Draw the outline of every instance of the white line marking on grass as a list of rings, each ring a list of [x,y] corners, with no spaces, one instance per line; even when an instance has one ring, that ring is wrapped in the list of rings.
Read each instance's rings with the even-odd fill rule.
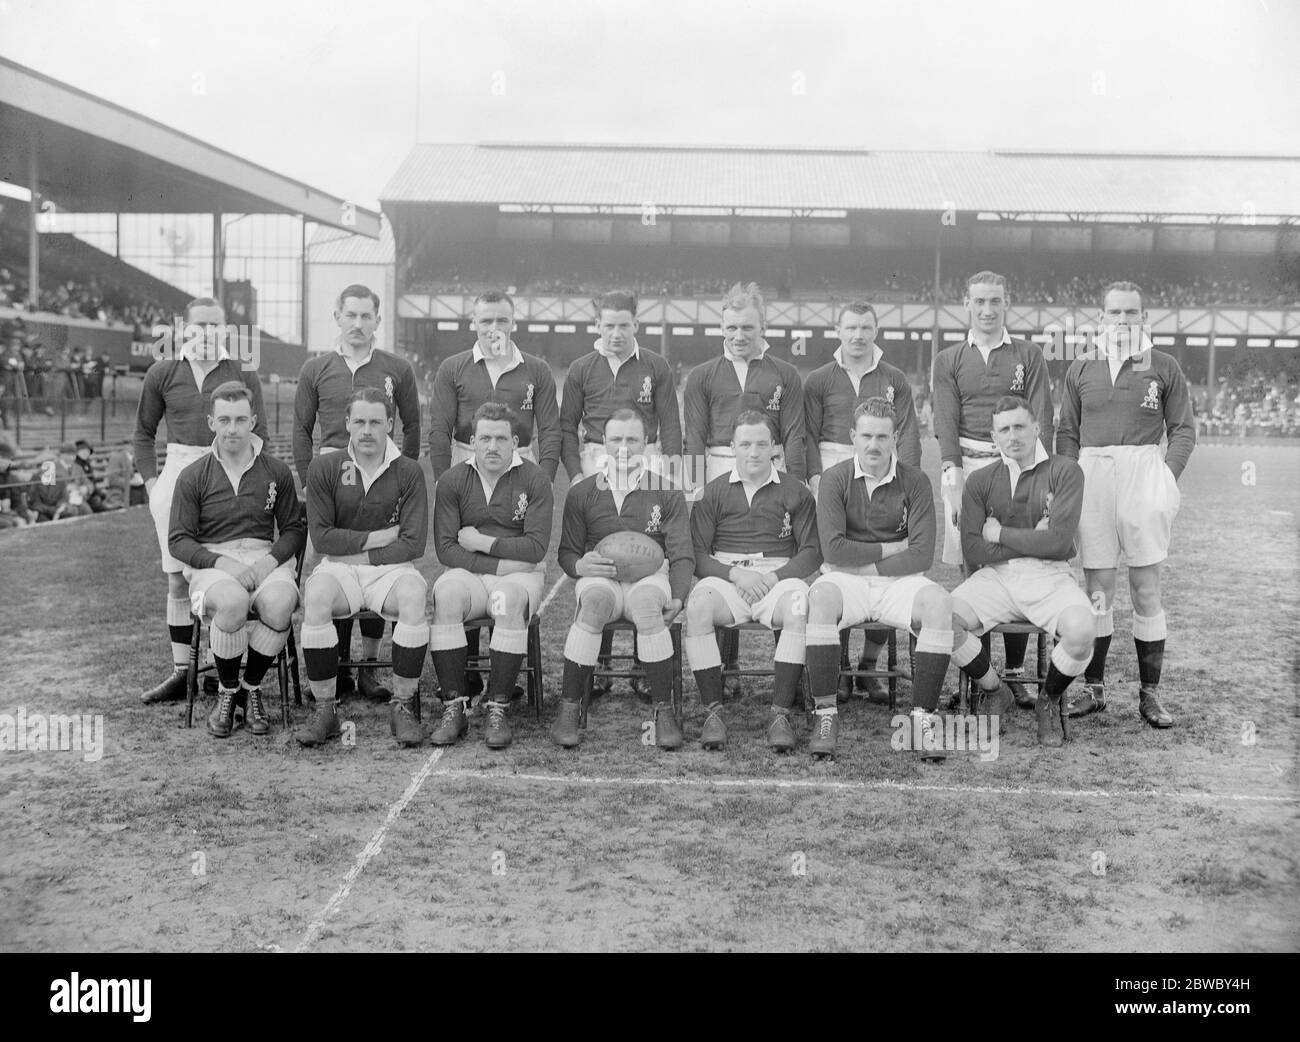
[[[315,942],[326,923],[337,911],[348,897],[354,884],[371,860],[380,852],[385,835],[430,776],[435,773],[441,776],[445,772],[434,772],[433,768],[447,750],[441,747],[434,751],[400,797],[389,809],[383,822],[372,836],[345,877],[339,888],[317,917],[310,923],[302,940],[294,952],[304,952]],[[553,585],[537,609],[539,615],[555,596],[568,576],[562,575]]]
[[[380,852],[384,836],[416,794],[433,771],[433,767],[443,756],[445,748],[440,747],[434,751],[400,797],[389,809],[384,821],[372,836],[345,877],[339,888],[317,917],[309,925],[302,941],[294,952],[304,952],[313,944],[328,920],[338,909],[348,897],[355,882],[370,861]]]
[[[1292,511],[1282,510],[1270,510],[1269,513],[1275,516],[1290,517],[1294,516]]]
[[[1167,791],[1159,790],[1041,789],[1018,786],[995,786],[923,784],[885,780],[863,782],[748,778],[674,778],[571,776],[543,774],[509,773],[450,768],[433,772],[440,777],[597,786],[648,786],[735,789],[804,789],[820,791],[888,791],[1076,797],[1111,799],[1130,797],[1273,803],[1296,803],[1300,797]]]

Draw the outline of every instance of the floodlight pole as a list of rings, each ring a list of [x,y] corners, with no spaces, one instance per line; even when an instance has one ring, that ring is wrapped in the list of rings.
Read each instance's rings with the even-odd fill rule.
[[[31,197],[29,207],[28,231],[29,235],[28,264],[29,275],[28,310],[34,312],[39,310],[39,235],[37,223],[38,210],[41,204],[41,198],[39,188],[39,170],[38,137],[33,133],[29,140],[29,174],[28,178]]]

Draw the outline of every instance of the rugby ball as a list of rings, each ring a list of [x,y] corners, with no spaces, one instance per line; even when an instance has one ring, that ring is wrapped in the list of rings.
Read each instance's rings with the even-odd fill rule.
[[[597,553],[613,561],[617,569],[617,578],[623,582],[635,582],[658,571],[664,562],[664,552],[658,543],[648,535],[634,531],[622,531],[607,536],[598,543],[595,549]]]

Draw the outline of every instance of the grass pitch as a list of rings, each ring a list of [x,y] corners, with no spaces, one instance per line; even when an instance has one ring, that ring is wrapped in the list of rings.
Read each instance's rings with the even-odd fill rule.
[[[201,725],[185,731],[177,706],[143,708],[137,694],[168,668],[154,532],[144,509],[0,535],[0,713],[102,715],[106,738],[101,760],[73,751],[0,751],[0,950],[533,950],[538,949],[1293,950],[1300,945],[1300,873],[1297,834],[1297,514],[1300,510],[1300,449],[1202,446],[1192,457],[1163,586],[1171,631],[1162,690],[1178,726],[1156,733],[1138,719],[1130,614],[1123,577],[1108,671],[1109,710],[1076,724],[1076,742],[1061,751],[1037,748],[1031,714],[1019,712],[993,763],[969,754],[932,767],[891,749],[889,709],[860,700],[842,708],[839,760],[774,756],[763,746],[770,682],[726,707],[731,739],[724,753],[704,753],[697,743],[702,714],[687,672],[687,748],[669,755],[640,742],[646,710],[622,684],[594,706],[581,749],[569,754],[551,746],[545,732],[560,685],[560,651],[573,608],[572,583],[562,583],[543,615],[548,707],[540,726],[521,703],[511,710],[517,743],[504,754],[487,751],[476,719],[468,741],[444,753],[394,747],[383,707],[352,700],[343,715],[356,724],[356,746],[303,751],[277,725],[269,738],[211,739]],[[756,667],[771,660],[771,639],[747,633],[741,658]],[[930,575],[952,589],[957,571],[938,564]],[[927,443],[927,469],[935,476],[934,442]]]

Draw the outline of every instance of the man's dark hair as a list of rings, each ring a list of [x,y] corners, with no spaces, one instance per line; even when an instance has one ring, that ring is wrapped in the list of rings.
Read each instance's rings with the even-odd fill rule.
[[[1116,281],[1107,285],[1104,290],[1102,296],[1102,308],[1104,312],[1106,299],[1111,292],[1137,292],[1144,309],[1145,306],[1144,300],[1141,288],[1136,283],[1129,281]]]
[[[237,380],[225,381],[214,389],[209,397],[207,408],[207,416],[213,416],[215,411],[215,403],[220,400],[229,402],[248,401],[250,408],[250,413],[254,411],[251,390],[242,382]]]
[[[597,321],[604,310],[619,311],[628,311],[636,319],[638,308],[638,301],[636,296],[632,291],[624,289],[615,289],[602,294],[594,301]]]
[[[183,321],[188,322],[193,309],[197,307],[216,307],[221,308],[224,316],[225,311],[224,307],[219,301],[214,298],[205,296],[195,298],[188,302],[185,307],[183,313]]]
[[[992,411],[992,416],[1022,408],[1029,412],[1032,419],[1036,419],[1032,408],[1027,399],[1018,395],[1003,395],[996,402]]]
[[[476,436],[480,421],[497,422],[505,421],[510,424],[512,435],[517,436],[519,431],[519,420],[515,413],[504,403],[487,401],[481,404],[473,413],[471,426],[472,436]]]
[[[897,431],[897,416],[891,403],[885,398],[876,396],[866,399],[855,408],[853,416],[853,427],[856,432],[858,420],[865,415],[877,418],[888,418],[891,422],[891,428]]]
[[[752,409],[741,411],[737,416],[732,427],[731,437],[734,442],[736,430],[743,425],[750,425],[765,424],[775,444],[779,444],[779,434],[771,417],[763,411]]]
[[[367,386],[355,389],[349,398],[345,415],[349,417],[354,403],[363,402],[374,404],[382,404],[385,408],[386,414],[389,420],[393,420],[393,404],[385,393],[378,388]]]
[[[860,315],[869,314],[878,321],[877,313],[872,305],[864,301],[856,300],[845,304],[839,309],[836,319],[836,325],[840,324],[846,312],[851,312]]]
[[[642,425],[643,437],[647,435],[648,429],[644,416],[639,410],[629,407],[620,407],[612,412],[606,421],[606,430],[610,422],[625,422],[629,420],[635,420]]]
[[[373,303],[377,315],[380,309],[380,299],[378,295],[366,286],[361,284],[353,284],[346,287],[339,295],[336,306],[338,310],[342,310],[345,300],[350,298],[359,299],[369,298]]]
[[[476,308],[479,303],[486,303],[491,304],[504,302],[510,306],[512,313],[515,311],[515,304],[512,298],[508,294],[503,291],[497,290],[487,290],[477,295],[472,306]]]

